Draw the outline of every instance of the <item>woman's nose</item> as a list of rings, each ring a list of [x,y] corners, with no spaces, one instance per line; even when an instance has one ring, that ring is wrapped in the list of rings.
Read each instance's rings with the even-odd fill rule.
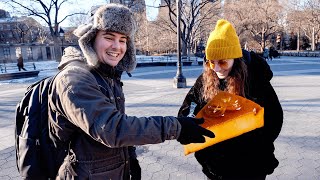
[[[219,72],[221,69],[220,65],[219,64],[218,62],[216,65],[215,63],[214,70],[215,72]]]

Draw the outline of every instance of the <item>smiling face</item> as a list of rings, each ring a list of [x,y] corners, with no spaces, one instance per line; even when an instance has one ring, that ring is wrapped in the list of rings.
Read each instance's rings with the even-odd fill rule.
[[[95,38],[94,45],[93,44],[94,49],[97,54],[98,58],[101,63],[107,64],[113,67],[115,67],[124,56],[126,52],[127,48],[127,36],[124,35],[116,32],[113,32],[103,31],[99,30]]]
[[[211,69],[216,73],[219,79],[223,79],[227,78],[229,74],[232,69],[234,63],[234,59],[226,59],[224,60],[208,60],[207,64],[210,68]]]

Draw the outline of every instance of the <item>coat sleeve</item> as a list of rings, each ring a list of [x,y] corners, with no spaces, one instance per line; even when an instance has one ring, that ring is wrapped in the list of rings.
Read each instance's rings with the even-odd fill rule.
[[[283,122],[283,111],[281,105],[274,89],[270,83],[271,82],[267,82],[264,89],[264,94],[263,98],[265,113],[264,118],[265,120],[264,129],[266,137],[268,140],[273,142],[278,136],[281,130]]]
[[[248,66],[250,83],[250,96],[258,98],[255,100],[259,104],[264,107],[265,113],[264,117],[265,123],[263,130],[264,132],[264,136],[268,141],[273,142],[278,136],[281,130],[283,122],[283,111],[280,103],[276,93],[273,87],[270,82],[273,76],[273,72],[267,62],[255,53],[251,52],[251,61]]]
[[[181,130],[181,126],[175,117],[167,116],[160,116],[142,117],[128,116],[118,111],[111,97],[107,97],[101,92],[97,82],[93,75],[89,71],[78,68],[79,69],[70,70],[63,73],[60,73],[54,81],[52,87],[52,99],[57,99],[50,102],[55,104],[49,105],[60,114],[64,115],[66,119],[79,128],[93,139],[109,147],[118,147],[127,146],[159,143],[169,139],[177,139]],[[62,124],[64,122],[57,122]]]
[[[195,116],[200,111],[203,106],[203,104],[201,100],[202,98],[202,75],[200,75],[197,79],[195,83],[191,88],[187,94],[182,104],[178,113],[178,117]]]

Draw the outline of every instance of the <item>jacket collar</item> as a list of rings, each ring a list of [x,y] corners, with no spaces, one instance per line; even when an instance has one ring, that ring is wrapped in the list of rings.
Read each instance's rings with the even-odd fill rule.
[[[111,66],[106,64],[101,63],[100,62],[96,68],[95,68],[103,77],[114,78],[121,77],[122,72]]]

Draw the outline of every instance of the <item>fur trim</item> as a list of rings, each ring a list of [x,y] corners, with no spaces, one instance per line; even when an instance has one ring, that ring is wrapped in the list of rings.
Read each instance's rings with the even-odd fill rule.
[[[134,35],[136,31],[136,23],[134,19],[133,14],[130,9],[122,5],[118,4],[108,4],[98,8],[96,12],[93,17],[93,22],[86,25],[82,25],[77,28],[74,32],[75,35],[79,37],[79,44],[82,51],[87,61],[88,65],[93,66],[97,66],[99,62],[97,55],[93,47],[93,41],[96,35],[99,30],[116,32],[124,34],[128,37],[127,46],[127,50],[123,58],[116,67],[117,70],[130,72],[134,70],[136,66],[136,55],[135,57],[136,50],[134,44]]]
[[[72,62],[75,61],[80,61],[84,63],[86,62],[86,61],[80,49],[78,49],[74,47],[68,46],[70,47],[65,48],[64,51],[63,55],[59,64],[58,69],[61,70],[66,66]]]

